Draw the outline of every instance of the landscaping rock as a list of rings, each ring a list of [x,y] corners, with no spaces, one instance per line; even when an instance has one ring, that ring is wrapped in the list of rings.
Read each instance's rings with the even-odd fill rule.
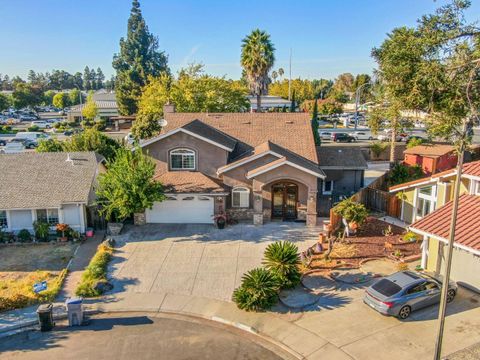
[[[293,289],[282,290],[279,297],[281,302],[286,306],[290,308],[297,309],[301,309],[315,304],[319,300],[319,296],[307,290],[300,286]]]
[[[100,280],[96,282],[93,288],[94,288],[94,290],[102,294],[109,291],[113,289],[113,285],[109,282],[105,280]]]

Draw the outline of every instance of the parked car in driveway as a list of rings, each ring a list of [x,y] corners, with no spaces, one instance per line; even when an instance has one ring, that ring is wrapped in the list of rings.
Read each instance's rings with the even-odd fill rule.
[[[352,136],[346,133],[332,133],[331,137],[332,141],[337,142],[353,142],[357,140]]]
[[[401,319],[405,319],[409,317],[412,312],[425,307],[436,304],[440,301],[442,281],[440,277],[434,277],[424,273],[409,271],[405,271],[395,273],[387,277],[382,278],[376,282],[366,290],[363,300],[365,303],[377,311],[385,315],[395,316]],[[450,281],[447,296],[447,302],[453,301],[457,291],[457,286],[455,282]]]

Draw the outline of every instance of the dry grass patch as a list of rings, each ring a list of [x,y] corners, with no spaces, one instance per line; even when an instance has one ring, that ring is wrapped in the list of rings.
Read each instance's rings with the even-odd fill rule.
[[[78,245],[76,244],[66,243],[68,244],[27,244],[20,246],[4,246],[0,247],[0,311],[5,311],[32,305],[37,303],[53,301],[61,288],[64,279],[66,275],[66,266]],[[36,294],[33,290],[33,284],[47,280],[47,290]]]

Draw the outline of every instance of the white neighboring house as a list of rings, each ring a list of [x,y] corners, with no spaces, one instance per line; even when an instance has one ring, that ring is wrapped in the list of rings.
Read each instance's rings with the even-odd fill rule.
[[[30,153],[6,154],[0,155],[0,226],[10,232],[17,232],[23,229],[33,231],[33,222],[39,219],[46,221],[51,224],[52,228],[59,223],[65,223],[75,230],[84,233],[88,225],[87,212],[94,205],[95,197],[95,187],[98,174],[104,170],[102,163],[104,158],[92,152],[71,152],[42,153],[28,152]]]

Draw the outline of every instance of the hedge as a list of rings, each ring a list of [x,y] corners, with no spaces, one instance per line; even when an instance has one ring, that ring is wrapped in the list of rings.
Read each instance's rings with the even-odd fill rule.
[[[75,291],[76,296],[89,297],[101,296],[101,293],[94,287],[98,282],[107,281],[107,266],[112,257],[113,252],[113,248],[103,243],[99,245],[96,253],[83,273],[80,283]]]

